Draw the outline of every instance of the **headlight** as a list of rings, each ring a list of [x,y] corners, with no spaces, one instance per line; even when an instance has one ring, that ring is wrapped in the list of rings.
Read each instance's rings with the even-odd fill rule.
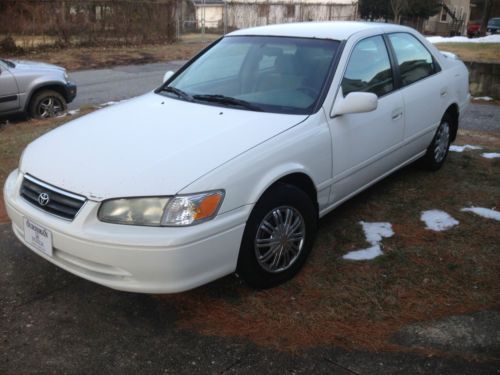
[[[185,226],[197,224],[212,219],[216,215],[224,197],[224,191],[213,191],[191,195],[184,195],[172,197],[132,198],[114,199],[103,202],[99,210],[98,215],[99,220],[112,223],[121,224],[153,226]]]
[[[68,71],[64,71],[64,78],[66,82],[69,82],[69,76],[67,72]]]
[[[101,206],[98,213],[98,216],[101,221],[119,224],[158,226],[161,224],[161,219],[163,215],[164,209],[170,198],[163,197],[165,198],[138,198],[116,199],[105,201]]]

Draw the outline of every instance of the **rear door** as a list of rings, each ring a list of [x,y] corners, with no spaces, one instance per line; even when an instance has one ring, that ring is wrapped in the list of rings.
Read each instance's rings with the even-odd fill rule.
[[[446,79],[438,64],[427,49],[416,37],[409,33],[404,32],[387,34],[393,50],[399,70],[406,117],[404,155],[409,158],[425,150],[429,145],[444,113],[448,99],[448,94],[450,83]]]
[[[19,102],[18,87],[15,79],[13,75],[4,64],[0,61],[0,113],[13,111],[19,108]]]

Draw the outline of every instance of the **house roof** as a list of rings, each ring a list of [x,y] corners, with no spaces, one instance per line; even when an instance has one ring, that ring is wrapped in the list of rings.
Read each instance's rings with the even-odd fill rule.
[[[378,29],[382,32],[387,32],[407,29],[406,27],[397,25],[383,23],[369,22],[326,21],[324,22],[314,22],[292,23],[264,26],[238,30],[228,34],[233,36],[238,35],[255,35],[278,36],[304,37],[313,38],[328,39],[343,40],[347,39],[352,35],[358,32],[370,29]]]

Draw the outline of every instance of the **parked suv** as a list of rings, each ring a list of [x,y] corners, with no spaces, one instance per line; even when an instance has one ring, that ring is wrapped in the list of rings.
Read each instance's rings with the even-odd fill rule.
[[[70,81],[67,73],[64,68],[57,66],[38,62],[22,61],[12,61],[4,59],[0,59],[0,116],[15,114],[23,112],[34,118],[43,118],[52,117],[65,111],[68,104],[75,98],[77,90],[76,85]]]
[[[500,33],[500,18],[493,18],[489,20],[487,26],[487,33],[493,34]]]

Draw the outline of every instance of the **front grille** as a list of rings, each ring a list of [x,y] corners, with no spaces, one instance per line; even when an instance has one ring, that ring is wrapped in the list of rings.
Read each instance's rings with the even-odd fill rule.
[[[80,196],[57,188],[36,179],[28,175],[25,175],[20,190],[20,195],[31,204],[42,210],[65,219],[73,220],[76,215],[86,201],[85,197]]]

